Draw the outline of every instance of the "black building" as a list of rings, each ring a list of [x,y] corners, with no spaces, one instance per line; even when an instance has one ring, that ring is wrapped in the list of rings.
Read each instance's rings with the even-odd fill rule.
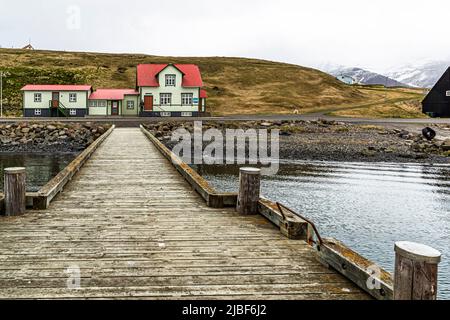
[[[427,114],[433,117],[450,117],[450,66],[444,74],[425,98],[422,102],[422,109],[423,113]]]

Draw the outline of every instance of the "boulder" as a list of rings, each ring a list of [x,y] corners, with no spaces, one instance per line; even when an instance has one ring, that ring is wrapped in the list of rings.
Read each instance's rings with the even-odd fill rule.
[[[450,139],[446,139],[441,145],[441,148],[445,151],[450,151]]]
[[[47,125],[46,129],[50,131],[53,131],[57,129],[57,127],[53,125]]]
[[[12,139],[8,137],[1,137],[0,139],[1,143],[7,145],[5,144],[10,144],[12,141]]]

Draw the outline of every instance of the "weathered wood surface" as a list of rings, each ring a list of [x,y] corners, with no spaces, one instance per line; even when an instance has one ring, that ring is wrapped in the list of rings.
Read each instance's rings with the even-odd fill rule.
[[[237,202],[237,210],[239,214],[244,215],[258,214],[258,204],[260,197],[261,178],[261,174],[260,169],[254,168],[241,168],[239,176],[239,192]]]
[[[411,242],[406,242],[402,241],[395,244],[395,249],[396,257],[395,259],[394,300],[436,300],[437,296],[438,265],[441,260],[441,253],[433,248],[424,245]]]
[[[22,167],[18,168],[4,168],[4,186],[5,196],[4,196],[5,214],[8,216],[20,215],[25,213],[26,209],[26,169]]]
[[[68,165],[44,186],[40,189],[36,196],[33,200],[33,207],[36,209],[44,209],[48,208],[49,204],[58,193],[62,192],[64,187],[81,168],[84,164],[109,135],[112,133],[115,127],[114,124],[109,130],[96,140],[90,145],[82,152]]]
[[[369,299],[368,295],[341,275],[322,266],[316,259],[313,249],[303,241],[289,240],[281,234],[279,229],[261,215],[241,216],[232,208],[216,209],[208,207],[203,200],[138,129],[115,129],[80,171],[50,205],[47,210],[33,211],[18,217],[0,217],[0,298],[72,298],[169,299]],[[80,268],[80,289],[68,289],[68,268]]]
[[[324,265],[328,265],[341,273],[351,280],[361,288],[378,300],[393,300],[393,283],[391,274],[367,259],[363,257],[337,240],[332,238],[325,238],[317,254]]]
[[[237,194],[231,193],[219,193],[201,176],[187,164],[182,161],[178,156],[173,153],[161,142],[142,126],[141,129],[144,134],[154,145],[166,159],[168,159],[177,170],[184,178],[198,193],[207,203],[209,207],[217,208],[230,207],[236,207]]]

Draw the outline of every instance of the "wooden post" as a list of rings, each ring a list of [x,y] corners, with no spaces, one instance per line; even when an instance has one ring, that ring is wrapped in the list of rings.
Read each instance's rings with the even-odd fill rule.
[[[441,253],[431,247],[421,244],[403,241],[395,243],[395,251],[396,255],[395,260],[394,287],[394,300],[436,300],[437,294],[437,281],[438,265],[441,259]]]
[[[5,204],[5,213],[7,216],[20,215],[26,212],[26,173],[25,168],[4,168],[4,182]]]
[[[240,168],[240,186],[237,203],[237,210],[239,214],[246,215],[258,214],[258,204],[260,197],[260,188],[261,170],[256,168]]]

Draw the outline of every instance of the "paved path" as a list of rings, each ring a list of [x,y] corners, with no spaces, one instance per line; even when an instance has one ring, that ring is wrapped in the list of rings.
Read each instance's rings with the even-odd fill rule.
[[[238,216],[233,209],[210,209],[138,129],[116,129],[51,205],[49,210],[30,212],[20,217],[0,217],[0,298],[136,298],[159,299],[172,298],[281,299],[368,299],[367,295],[340,275],[322,266],[315,260],[313,250],[302,241],[294,241],[284,238],[277,229],[261,216]],[[80,289],[68,288],[69,276],[76,276],[78,267],[81,275]]]
[[[355,118],[328,116],[318,113],[313,114],[297,115],[240,115],[221,117],[187,118],[162,118],[158,117],[154,118],[124,117],[100,117],[78,118],[5,118],[0,119],[0,123],[10,123],[27,121],[48,122],[53,122],[57,121],[64,122],[94,122],[113,123],[120,127],[138,127],[143,123],[159,121],[178,121],[201,120],[206,121],[210,120],[223,121],[251,121],[270,120],[274,121],[293,120],[316,120],[321,119],[341,121],[348,123],[363,124],[367,123],[385,125],[411,125],[446,124],[450,124],[450,118],[423,118],[411,119],[389,118],[373,119],[375,118]]]

